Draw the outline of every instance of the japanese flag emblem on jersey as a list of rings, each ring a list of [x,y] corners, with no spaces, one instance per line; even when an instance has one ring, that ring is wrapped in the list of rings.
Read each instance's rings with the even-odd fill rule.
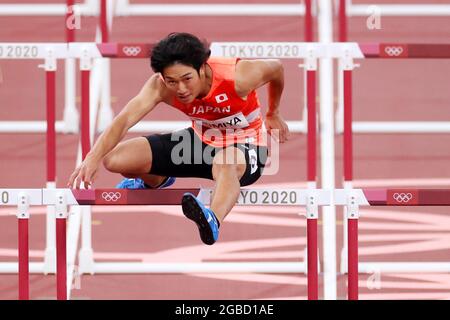
[[[228,99],[228,98],[226,94],[224,93],[222,94],[217,95],[216,94],[215,99],[217,103],[221,103],[229,100]]]

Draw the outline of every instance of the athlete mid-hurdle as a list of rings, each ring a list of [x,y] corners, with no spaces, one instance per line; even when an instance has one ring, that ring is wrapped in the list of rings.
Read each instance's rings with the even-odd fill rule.
[[[220,224],[236,203],[241,186],[247,186],[257,181],[261,175],[267,159],[268,150],[264,133],[277,130],[279,143],[285,142],[289,134],[288,126],[279,113],[279,104],[284,85],[284,77],[282,63],[277,59],[242,60],[235,58],[210,58],[210,49],[195,36],[185,33],[172,33],[155,45],[151,53],[151,67],[155,73],[149,78],[140,91],[113,120],[111,124],[100,136],[84,160],[70,176],[68,186],[78,188],[82,182],[85,188],[89,188],[95,180],[97,171],[102,161],[107,170],[126,176],[116,187],[133,189],[152,188],[164,188],[173,184],[176,177],[194,177],[212,179],[216,182],[209,209],[205,207],[193,194],[185,193],[181,201],[183,213],[197,224],[203,242],[211,246],[218,238]],[[192,121],[192,127],[168,134],[158,134],[135,138],[120,142],[128,130],[154,109],[161,101],[185,113]],[[268,83],[268,109],[264,118],[261,114],[260,104],[255,90]]]

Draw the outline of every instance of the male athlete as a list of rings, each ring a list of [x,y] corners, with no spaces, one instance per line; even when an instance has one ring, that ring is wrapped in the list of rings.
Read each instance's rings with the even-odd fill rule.
[[[114,119],[109,127],[102,133],[85,159],[69,178],[68,186],[79,188],[82,182],[85,188],[91,187],[101,162],[109,172],[119,173],[126,178],[116,187],[134,189],[167,187],[173,184],[175,177],[197,177],[215,180],[215,187],[211,199],[210,208],[206,208],[194,195],[186,192],[181,201],[182,209],[185,216],[197,224],[203,243],[210,245],[217,242],[220,224],[231,210],[239,197],[240,187],[252,184],[261,176],[267,157],[267,148],[264,137],[263,121],[268,132],[278,130],[280,143],[288,139],[289,131],[287,125],[279,113],[279,104],[284,85],[283,67],[279,60],[271,59],[248,60],[233,58],[210,58],[210,49],[194,35],[183,33],[172,33],[158,43],[152,50],[150,60],[154,74],[150,77],[139,92]],[[158,134],[121,141],[129,130],[160,103],[165,103],[185,113],[192,121],[192,127],[169,134]],[[264,119],[261,113],[260,104],[255,90],[268,83],[268,109]]]

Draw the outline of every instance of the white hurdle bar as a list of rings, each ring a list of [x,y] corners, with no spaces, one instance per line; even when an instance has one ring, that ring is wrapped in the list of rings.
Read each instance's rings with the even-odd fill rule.
[[[21,299],[28,298],[28,211],[29,205],[55,205],[57,222],[58,243],[57,294],[59,299],[65,299],[67,295],[67,270],[65,252],[65,223],[68,205],[157,205],[179,204],[180,196],[186,192],[195,192],[200,200],[208,205],[212,189],[126,190],[122,189],[73,190],[69,189],[0,189],[1,205],[18,206],[17,214],[19,221],[19,290]],[[313,189],[242,189],[237,205],[267,205],[306,206],[306,219],[317,219],[318,207],[332,204],[345,206],[349,225],[348,229],[349,299],[358,299],[358,273],[366,271],[363,264],[358,262],[358,223],[360,206],[450,206],[450,189],[337,189],[333,190]],[[94,273],[189,273],[220,272],[268,272],[298,273],[302,272],[302,263],[267,263],[188,263],[184,264],[162,263],[149,264],[137,263],[108,263],[94,264]],[[411,264],[409,272],[418,272],[429,266],[433,266],[427,272],[450,272],[450,263],[419,262]],[[370,269],[382,272],[398,272],[403,270],[398,265],[393,263],[377,263]],[[311,268],[308,272],[308,297],[310,297],[310,281],[313,281],[312,286],[316,291],[317,277],[310,277]],[[6,267],[0,263],[0,272],[10,271],[10,262]],[[308,229],[308,240],[317,245],[317,238],[309,238],[310,233]],[[308,257],[308,267],[311,263],[313,257]]]
[[[360,217],[359,207],[368,205],[373,206],[450,206],[450,189],[429,189],[404,188],[400,189],[337,189],[334,193],[336,204],[345,204],[345,212],[347,224],[347,246],[346,259],[347,263],[345,266],[348,270],[348,300],[358,300],[358,273],[386,272],[450,272],[450,262],[414,262],[392,263],[359,263],[358,254],[358,221]]]
[[[129,4],[129,0],[121,0],[117,3],[116,16],[301,16],[305,14],[305,9],[304,4],[229,4],[225,3],[221,4]]]
[[[448,58],[448,46],[444,45],[415,44],[392,44],[388,46],[384,44],[330,43],[281,42],[213,42],[211,46],[212,56],[238,56],[242,58],[269,58],[290,59],[327,58],[348,59],[381,58]],[[0,43],[0,59],[58,59],[75,58],[96,59],[105,57],[126,58],[141,58],[145,56],[141,55],[137,56],[127,49],[131,47],[137,48],[141,51],[149,50],[149,45],[140,43],[124,45],[116,44],[106,44],[98,45],[94,43],[83,43],[18,43]],[[431,133],[450,132],[450,122],[442,121],[432,121],[428,122],[353,122],[353,131],[370,133],[383,132],[399,133],[414,132],[421,133],[426,132]],[[45,128],[45,122],[33,122],[1,121],[0,126],[0,132],[43,132]],[[142,122],[130,130],[134,132],[153,132],[155,128],[169,130],[177,130],[187,123],[179,120],[171,122]],[[288,125],[293,132],[305,133],[307,130],[304,118],[299,121],[288,121]],[[337,112],[336,126],[338,134],[343,131],[343,107],[341,102]],[[70,124],[66,127],[66,122],[56,121],[56,132],[71,132],[77,127]],[[411,48],[415,51],[424,52],[429,49],[436,53],[437,48],[443,53],[440,55],[434,54],[428,55],[424,54],[404,56],[407,52],[411,52]],[[391,56],[383,51],[393,47],[400,48],[404,54],[397,56]],[[111,54],[111,50],[116,53]]]
[[[367,17],[370,15],[378,14],[384,17],[389,16],[395,16],[393,17],[404,16],[421,17],[428,16],[434,17],[445,16],[450,16],[450,5],[446,4],[377,4],[375,3],[371,5],[357,4],[351,4],[351,0],[347,10],[349,16],[358,16]]]
[[[0,59],[40,59],[44,60],[53,59],[100,59],[105,57],[124,58],[144,58],[152,45],[142,43],[130,44],[120,44],[110,43],[102,44],[77,42],[73,43],[0,43]],[[231,43],[216,43],[211,44],[212,55],[219,55],[228,56],[239,55],[243,58],[249,57],[256,58],[269,57],[284,59],[306,59],[326,57],[341,57],[344,53],[344,49],[351,52],[352,56],[356,58],[365,58],[357,43],[341,44],[329,44],[298,42]],[[19,122],[15,121],[0,121],[0,133],[21,132],[45,132],[46,123],[42,121]],[[187,123],[182,121],[162,122],[151,121],[153,122],[141,122],[130,130],[134,132],[154,132],[155,128],[169,130],[178,129]],[[62,121],[56,121],[56,132],[61,133],[73,132],[79,128],[75,124]],[[307,127],[304,119],[297,121],[287,121],[292,132],[306,133]],[[141,53],[137,55],[130,51],[132,47],[137,49]]]

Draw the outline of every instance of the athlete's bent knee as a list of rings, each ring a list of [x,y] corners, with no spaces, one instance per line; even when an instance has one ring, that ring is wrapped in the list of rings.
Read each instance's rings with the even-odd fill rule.
[[[223,174],[230,175],[234,175],[239,179],[242,177],[245,171],[246,167],[244,164],[228,164],[214,163],[213,166],[213,178],[216,179],[219,175]]]
[[[106,170],[116,173],[118,172],[118,168],[117,157],[115,157],[114,153],[111,153],[111,152],[105,156],[103,160],[103,164]]]

